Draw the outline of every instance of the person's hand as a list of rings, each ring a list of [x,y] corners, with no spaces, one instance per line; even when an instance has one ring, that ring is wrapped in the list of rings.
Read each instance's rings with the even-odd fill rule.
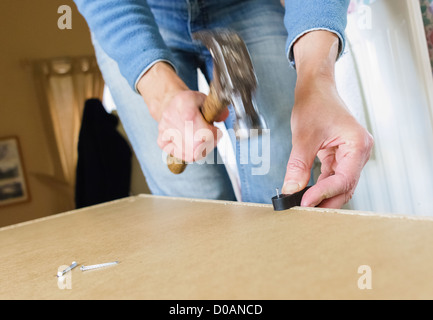
[[[319,31],[320,35],[315,32],[307,35],[315,39],[300,39],[314,42],[299,43],[298,53],[295,46],[295,53],[298,77],[295,93],[295,102],[291,117],[292,135],[292,150],[288,164],[282,192],[288,194],[292,194],[305,188],[309,182],[311,170],[316,155],[321,162],[321,173],[316,184],[305,193],[301,202],[302,206],[317,206],[331,208],[340,208],[349,201],[353,194],[360,177],[361,171],[368,160],[373,146],[373,138],[357,121],[350,113],[339,96],[334,81],[333,70],[336,54],[338,50],[338,39],[331,33],[324,31]],[[317,44],[328,53],[324,60],[316,56],[309,65],[304,63],[313,58],[317,50],[311,56],[309,52],[301,50],[310,50]],[[323,62],[316,65],[319,61]]]
[[[321,162],[321,173],[316,184],[305,193],[301,202],[301,206],[317,206],[331,208],[341,208],[352,196],[359,179],[361,171],[369,158],[373,142],[371,135],[364,129],[348,111],[344,103],[340,98],[334,86],[322,80],[316,80],[316,82],[310,82],[309,88],[303,92],[297,92],[291,120],[292,128],[292,141],[293,147],[287,167],[283,193],[291,194],[301,190],[308,184],[312,167],[316,154]]]
[[[157,143],[161,149],[179,159],[189,162],[197,161],[206,156],[207,153],[214,149],[220,136],[216,127],[206,122],[203,117],[200,108],[206,99],[206,95],[200,92],[190,90],[185,84],[176,74],[170,65],[163,62],[157,62],[140,80],[138,84],[138,89],[143,97],[148,107],[153,118],[160,123],[158,127],[159,131]],[[217,120],[222,122],[228,115],[228,109]]]
[[[158,143],[159,147],[167,153],[172,155],[187,162],[192,162],[200,160],[215,148],[222,134],[216,127],[206,122],[204,119],[200,109],[206,99],[206,95],[200,92],[187,90],[188,91],[181,91],[173,96],[164,107],[159,123],[159,130]],[[228,116],[225,112],[217,121],[222,121]]]

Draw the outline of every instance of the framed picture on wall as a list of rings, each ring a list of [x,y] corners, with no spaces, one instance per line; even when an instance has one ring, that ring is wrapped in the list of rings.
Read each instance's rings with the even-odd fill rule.
[[[30,200],[27,183],[20,150],[19,141],[17,137],[0,137],[0,206],[9,205],[27,201]]]

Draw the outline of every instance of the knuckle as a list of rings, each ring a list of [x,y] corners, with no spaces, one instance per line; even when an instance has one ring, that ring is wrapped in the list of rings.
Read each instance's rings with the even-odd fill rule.
[[[374,145],[374,141],[373,137],[370,133],[365,130],[362,131],[357,133],[348,143],[349,145],[354,158],[362,160],[365,162],[369,159]]]
[[[304,171],[308,169],[308,168],[307,164],[303,161],[299,159],[291,159],[288,163],[287,167],[287,171],[295,172]]]
[[[196,118],[198,110],[199,109],[188,108],[186,108],[182,110],[183,119],[186,121],[192,121]]]
[[[358,181],[358,179],[354,177],[349,177],[345,175],[344,176],[344,188],[343,192],[344,192],[350,196],[349,201],[352,196],[357,185]]]
[[[361,136],[360,134],[359,141],[360,148],[368,151],[371,150],[374,144],[374,140],[372,136],[369,132],[366,131],[365,130]]]
[[[354,190],[352,190],[350,191],[345,194],[344,204],[348,203],[352,198],[354,193]]]
[[[364,130],[362,130],[356,135],[353,142],[356,149],[364,151],[370,151],[372,148],[374,144],[374,140],[372,136],[368,131]]]
[[[163,113],[162,111],[161,118],[159,124],[160,127],[165,125],[169,121],[170,117],[170,113],[166,111],[164,111]]]
[[[374,145],[374,140],[373,136],[369,133],[367,133],[366,141],[367,147],[367,149],[369,152],[373,149]]]

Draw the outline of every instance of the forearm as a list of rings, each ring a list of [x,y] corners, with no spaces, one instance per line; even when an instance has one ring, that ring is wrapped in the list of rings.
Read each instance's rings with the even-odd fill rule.
[[[339,39],[334,33],[326,31],[312,31],[304,35],[295,42],[293,50],[298,77],[295,92],[295,102],[291,116],[292,142],[292,149],[287,168],[283,192],[290,194],[302,190],[307,184],[310,179],[311,168],[316,157],[321,161],[321,173],[315,185],[306,192],[302,200],[301,206],[319,206],[335,208],[339,208],[350,199],[354,192],[360,176],[361,170],[368,160],[373,144],[373,140],[370,134],[360,125],[347,108],[344,102],[340,97],[336,88],[334,73],[335,62],[338,55]]]
[[[142,74],[146,71],[157,61],[166,61],[170,63],[173,61],[170,50],[166,46],[160,34],[152,13],[145,0],[74,0],[80,12],[86,20],[91,31],[94,35],[105,52],[118,63],[120,71],[133,89],[136,89],[136,85]]]

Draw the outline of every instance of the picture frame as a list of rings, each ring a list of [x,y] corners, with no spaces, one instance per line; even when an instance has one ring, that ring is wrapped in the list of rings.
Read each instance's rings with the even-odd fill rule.
[[[0,137],[0,207],[30,201],[30,196],[25,172],[23,164],[21,151],[18,137],[14,136],[9,137]]]

